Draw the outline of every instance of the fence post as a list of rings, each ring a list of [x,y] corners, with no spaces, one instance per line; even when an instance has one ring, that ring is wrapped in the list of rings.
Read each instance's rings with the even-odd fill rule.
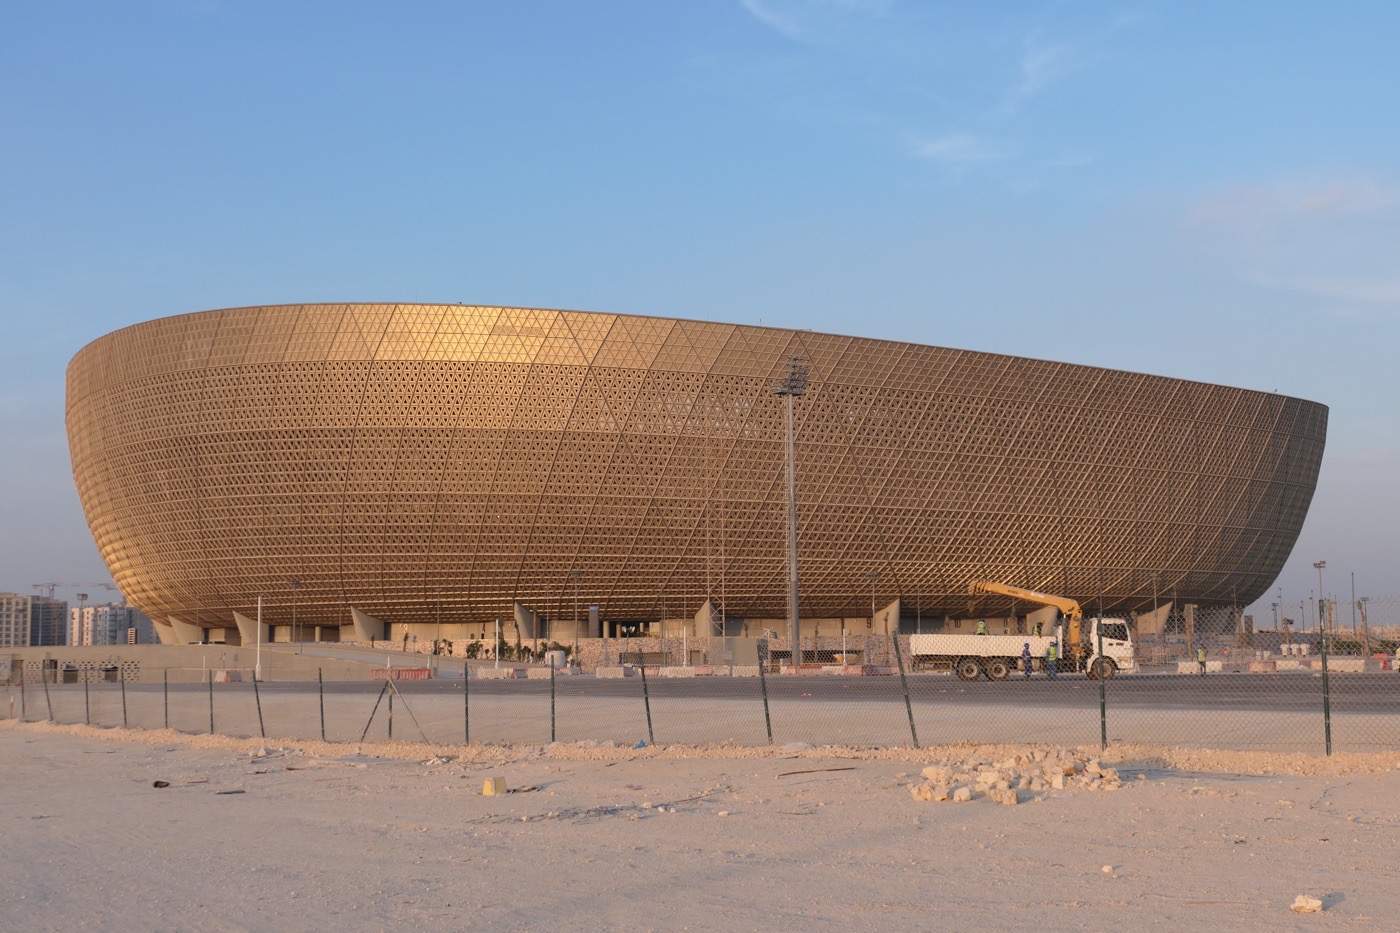
[[[388,693],[387,700],[387,737],[391,742],[393,738],[393,712],[394,690],[390,689]],[[391,680],[390,673],[386,675],[386,688],[388,688]]]
[[[463,674],[464,690],[464,745],[470,745],[470,715],[469,692],[469,668],[467,663],[464,659],[464,670]]]
[[[364,741],[374,717],[380,704],[383,700],[385,694],[388,690],[388,677],[386,676],[384,685],[367,721],[359,741]]]
[[[898,667],[902,687],[913,747],[920,747],[917,736],[905,671],[902,659],[902,655],[898,640],[897,631],[892,637],[893,648]]]
[[[48,682],[48,678],[41,667],[41,680],[43,684],[48,715],[48,721],[53,723],[54,719]]]
[[[164,728],[169,730],[169,714],[168,691],[168,667],[163,670],[163,696],[164,718]]]
[[[84,671],[85,675],[83,680],[84,690],[85,712],[85,724],[90,725],[90,705],[89,701],[90,689],[90,682]]]
[[[769,744],[773,745],[773,738],[768,693],[766,686],[766,666],[768,662],[769,650],[768,639],[761,639],[758,644],[759,668],[759,675],[767,736]]]
[[[21,722],[25,721],[27,716],[27,710],[25,684],[25,680],[26,674],[23,662],[21,662],[20,675],[21,711]]]
[[[1321,636],[1319,640],[1321,659],[1325,745],[1325,754],[1329,757],[1332,753],[1332,741],[1329,676],[1328,666],[1327,633],[1325,625],[1320,626]],[[1325,617],[1325,611],[1319,614]]]
[[[1097,667],[1097,676],[1099,684],[1101,751],[1106,751],[1107,743],[1106,714],[1106,678],[1105,673],[1106,665],[1103,653],[1102,616],[1095,621],[1097,636],[1097,656],[1094,663]]]
[[[323,676],[322,669],[318,666],[318,693],[320,717],[320,733],[322,742],[326,741],[325,726],[324,691]]]
[[[550,729],[551,743],[556,742],[556,700],[555,669],[551,659],[550,668],[551,673],[550,684]]]
[[[253,677],[253,684],[255,696],[255,702],[259,721],[260,737],[265,739],[266,737],[264,722],[260,699],[260,691],[257,677]]]
[[[209,731],[212,736],[215,730],[214,711],[213,675],[211,671],[208,676],[208,692],[209,714]]]
[[[119,676],[121,692],[122,708],[122,724],[124,729],[128,728],[128,712],[125,683],[124,669],[119,668]]]
[[[643,652],[639,650],[638,655],[640,663],[648,732],[648,745],[655,745],[654,738],[652,719],[649,697],[649,690],[646,672],[645,658]]]

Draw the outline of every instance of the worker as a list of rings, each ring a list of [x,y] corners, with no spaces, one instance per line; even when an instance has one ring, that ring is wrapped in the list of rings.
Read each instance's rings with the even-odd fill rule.
[[[1023,650],[1021,655],[1023,671],[1025,679],[1030,680],[1032,669],[1032,657],[1029,642],[1023,644]]]
[[[1197,659],[1199,675],[1203,677],[1206,672],[1206,652],[1203,646],[1197,646]]]
[[[980,619],[977,625],[975,634],[981,636],[987,635],[986,619]]]
[[[1048,679],[1055,679],[1057,672],[1058,651],[1056,642],[1052,641],[1047,648],[1046,659],[1046,671]]]
[[[1042,637],[1042,621],[1037,621],[1034,626],[1033,634],[1037,637]]]

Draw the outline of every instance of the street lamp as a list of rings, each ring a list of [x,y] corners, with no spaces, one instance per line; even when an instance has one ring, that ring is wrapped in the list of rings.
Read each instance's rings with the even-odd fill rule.
[[[574,599],[573,613],[574,619],[574,640],[573,659],[575,664],[579,663],[578,655],[579,653],[579,632],[578,609],[578,582],[582,576],[582,571],[575,570],[570,572],[569,579],[573,583]]]
[[[1325,604],[1323,584],[1323,571],[1326,566],[1326,560],[1314,562],[1313,566],[1318,570],[1319,582],[1317,606],[1319,634],[1321,642],[1321,648],[1325,653],[1327,648],[1326,642],[1327,636],[1325,622]]]
[[[299,643],[301,641],[297,618],[298,608],[298,598],[301,582],[297,579],[290,579],[289,584],[293,592],[293,613],[292,640]]]
[[[870,583],[871,589],[871,630],[873,635],[873,625],[876,613],[876,588],[875,584],[881,579],[882,573],[878,571],[872,571],[867,574],[867,579]],[[844,619],[843,617],[842,641],[843,665],[845,661],[844,655],[846,650],[845,639]]]
[[[788,540],[788,598],[789,634],[793,663],[801,664],[798,570],[798,547],[795,454],[794,398],[805,396],[809,383],[809,369],[804,358],[796,355],[789,359],[788,375],[773,384],[771,393],[784,399],[788,506],[787,536]]]

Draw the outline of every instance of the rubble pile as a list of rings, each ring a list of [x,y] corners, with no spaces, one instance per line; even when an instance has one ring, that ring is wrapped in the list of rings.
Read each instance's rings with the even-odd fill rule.
[[[1103,766],[1097,759],[1061,749],[1035,751],[995,761],[977,758],[955,762],[929,765],[922,770],[923,782],[910,785],[913,800],[967,802],[980,797],[1005,805],[1014,805],[1025,800],[1034,799],[1051,791],[1073,789],[1115,791],[1123,785],[1116,769]]]

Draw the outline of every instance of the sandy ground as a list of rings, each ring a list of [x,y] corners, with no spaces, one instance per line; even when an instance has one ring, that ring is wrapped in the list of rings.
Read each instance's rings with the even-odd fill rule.
[[[562,745],[446,747],[296,743],[17,722],[0,722],[0,809],[6,853],[0,884],[8,929],[326,930],[408,924],[430,929],[532,929],[571,926],[624,929],[876,929],[902,925],[949,930],[1139,929],[1162,921],[1189,929],[1394,929],[1400,856],[1400,754],[1332,757],[1120,747],[1110,757],[1127,781],[1118,791],[1055,790],[1017,804],[915,802],[909,791],[924,763],[1004,758],[1013,748],[966,746],[911,750]],[[1323,899],[1323,914],[1295,915],[1288,907],[1301,892]],[[480,795],[488,775],[529,791],[494,798]]]

